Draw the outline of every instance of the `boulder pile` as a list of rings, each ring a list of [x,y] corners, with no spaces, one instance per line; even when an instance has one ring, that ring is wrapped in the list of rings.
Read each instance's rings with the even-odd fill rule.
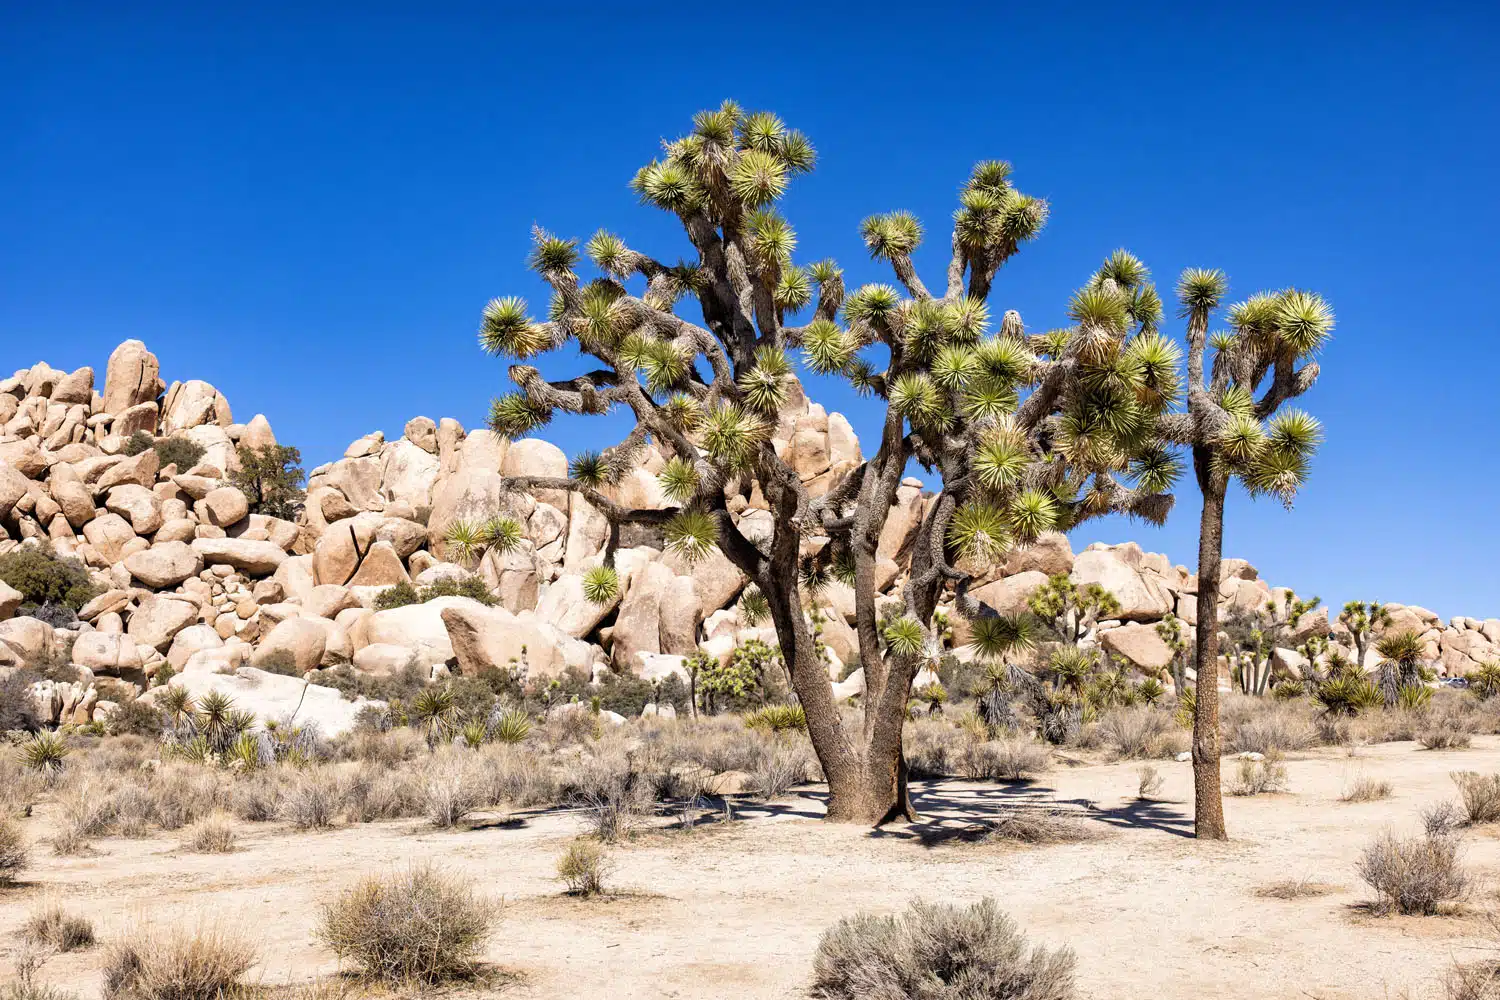
[[[352,442],[341,458],[309,472],[305,508],[296,522],[255,513],[233,480],[240,449],[277,443],[264,415],[237,424],[225,396],[205,381],[163,383],[157,357],[133,339],[114,349],[101,387],[91,367],[65,373],[42,362],[0,382],[0,553],[44,543],[87,566],[98,593],[62,628],[17,614],[23,595],[0,583],[0,671],[40,664],[70,664],[83,681],[41,682],[32,691],[45,716],[56,722],[98,721],[115,707],[92,683],[103,676],[144,694],[164,676],[196,692],[216,686],[249,706],[307,705],[333,731],[353,723],[348,702],[296,675],[339,664],[371,675],[404,671],[517,669],[534,678],[607,667],[655,679],[682,670],[683,659],[700,649],[723,658],[748,637],[775,642],[772,630],[744,627],[734,607],[747,579],[719,553],[692,565],[645,544],[617,552],[620,593],[608,606],[584,598],[583,574],[601,560],[608,524],[579,494],[560,492],[505,498],[505,510],[524,527],[521,545],[462,566],[444,549],[448,526],[457,518],[481,518],[501,510],[501,478],[513,475],[566,476],[567,456],[544,439],[510,440],[445,419],[414,417],[394,441],[377,431]],[[1132,542],[1073,550],[1065,536],[1053,534],[983,570],[971,593],[998,611],[1015,614],[1053,574],[1103,586],[1120,601],[1118,617],[1099,624],[1094,639],[1106,650],[1154,674],[1172,658],[1154,625],[1170,613],[1194,627],[1196,577]],[[863,459],[849,421],[798,395],[784,407],[773,441],[815,496]],[[1453,676],[1500,656],[1500,619],[1455,618],[1446,625],[1423,608],[1391,605],[1391,628],[1418,630],[1436,667]],[[910,545],[932,498],[911,478],[903,483],[879,543],[879,588],[891,600],[901,585]],[[834,583],[822,632],[841,695],[861,691],[857,660],[852,590]],[[480,578],[496,603],[455,596],[378,611],[375,598],[393,585]],[[1248,562],[1226,559],[1221,611],[1253,610],[1290,593],[1268,585]],[[665,459],[650,448],[639,466],[608,491],[618,502],[639,507],[669,507],[656,476]],[[1298,670],[1294,646],[1316,634],[1353,649],[1348,632],[1321,607],[1297,622],[1277,663],[1285,673]],[[163,464],[154,448],[126,455],[126,442],[138,432],[193,442],[203,453],[192,469]],[[741,531],[753,541],[769,535],[770,517],[757,489],[730,506]],[[961,651],[963,622],[953,617]]]

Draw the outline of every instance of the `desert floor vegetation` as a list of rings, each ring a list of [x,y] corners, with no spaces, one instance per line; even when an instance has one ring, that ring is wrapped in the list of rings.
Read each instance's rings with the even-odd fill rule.
[[[718,997],[725,981],[746,998],[806,995],[824,932],[856,913],[895,917],[913,899],[970,906],[1006,886],[1002,907],[1031,947],[1072,950],[1077,995],[1265,996],[1429,994],[1487,934],[1476,915],[1494,892],[1500,839],[1489,835],[1500,738],[1477,729],[1470,746],[1432,753],[1415,741],[1365,743],[1352,763],[1345,746],[1322,744],[1313,711],[1304,729],[1289,724],[1298,705],[1262,700],[1267,721],[1230,697],[1238,725],[1284,775],[1284,791],[1229,798],[1230,844],[1193,843],[1191,764],[1168,757],[1142,759],[1085,730],[1070,745],[1041,745],[1023,731],[986,728],[959,706],[912,724],[928,767],[911,784],[921,822],[866,829],[822,824],[823,786],[800,731],[747,726],[735,715],[601,727],[584,720],[538,722],[522,742],[429,746],[414,730],[359,731],[302,762],[249,768],[181,759],[142,737],[74,738],[63,769],[26,792],[5,821],[30,863],[0,895],[0,988],[15,982],[28,937],[83,939],[63,923],[86,917],[95,945],[47,951],[29,975],[37,987],[101,997],[105,976],[128,973],[131,952],[171,957],[183,948],[137,929],[184,912],[232,914],[248,943],[225,931],[205,956],[246,983],[318,996],[382,989],[375,980],[430,976],[401,955],[427,932],[399,919],[403,906],[362,907],[406,878],[405,912],[419,918],[437,901],[454,960],[431,976],[459,975],[464,996]],[[1437,916],[1371,915],[1401,903],[1361,879],[1361,864],[1386,885],[1415,855],[1370,850],[1383,829],[1400,841],[1453,840],[1462,878],[1406,894],[1416,913],[1456,886],[1468,900],[1434,901]],[[1203,931],[1216,962],[1204,967],[1194,949],[1160,948],[1161,913]],[[44,845],[74,838],[84,853],[55,854]],[[1352,722],[1398,729],[1377,710]],[[381,954],[359,955],[355,943],[379,940]],[[1225,779],[1235,781],[1240,761],[1225,757]]]

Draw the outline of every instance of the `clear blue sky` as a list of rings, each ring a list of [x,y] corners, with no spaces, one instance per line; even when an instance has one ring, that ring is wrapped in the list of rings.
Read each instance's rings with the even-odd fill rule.
[[[1237,294],[1297,283],[1332,299],[1340,322],[1306,407],[1324,420],[1329,438],[1296,511],[1236,497],[1229,512],[1225,551],[1252,559],[1272,582],[1338,601],[1360,596],[1422,604],[1444,615],[1500,616],[1500,475],[1495,456],[1500,322],[1484,296],[1496,288],[1500,16],[1483,4],[990,5],[965,16],[933,6],[821,13],[821,5],[588,9],[579,5],[359,5],[88,4],[11,4],[0,46],[0,371],[44,360],[61,367],[102,364],[118,340],[141,338],[161,357],[165,377],[216,383],[242,420],[261,410],[313,466],[375,427],[396,435],[409,415],[454,416],[474,428],[505,375],[474,346],[477,315],[488,297],[515,292],[546,301],[524,263],[532,223],[581,238],[606,225],[661,258],[685,253],[687,244],[664,216],[635,204],[626,182],[698,110],[727,98],[777,111],[815,140],[821,164],[784,202],[801,238],[800,259],[837,256],[854,282],[888,278],[864,257],[855,228],[871,212],[910,208],[941,235],[968,167],[979,158],[1011,159],[1019,186],[1052,202],[1048,231],[1001,275],[994,300],[1037,329],[1060,324],[1067,296],[1113,247],[1130,247],[1168,287],[1183,266],[1224,267]],[[1131,537],[1190,566],[1196,557],[1197,497],[1189,481],[1166,528],[1103,522],[1077,531],[1074,544]],[[869,438],[876,413],[835,386],[810,389]],[[617,427],[561,422],[548,432],[569,452],[604,443]],[[940,274],[939,252],[920,262]]]

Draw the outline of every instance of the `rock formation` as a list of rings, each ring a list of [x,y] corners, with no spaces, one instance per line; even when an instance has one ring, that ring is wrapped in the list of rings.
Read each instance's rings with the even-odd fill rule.
[[[262,414],[238,424],[221,392],[199,379],[163,385],[157,359],[138,341],[125,341],[111,355],[101,392],[89,367],[67,374],[40,363],[0,382],[0,553],[44,542],[87,566],[100,593],[63,629],[17,615],[22,595],[0,583],[0,670],[66,658],[84,679],[70,684],[38,683],[33,695],[53,722],[102,719],[115,704],[99,698],[92,679],[106,677],[145,693],[165,665],[194,693],[215,686],[260,704],[316,704],[326,726],[348,726],[353,713],[329,707],[337,692],[311,685],[307,698],[291,698],[278,674],[341,665],[378,675],[406,669],[516,669],[534,677],[606,667],[657,678],[676,671],[697,648],[723,657],[744,637],[775,639],[768,629],[742,628],[733,609],[746,580],[718,554],[691,566],[644,543],[617,552],[620,597],[607,607],[583,598],[583,574],[600,561],[608,528],[602,516],[577,494],[508,495],[504,501],[525,532],[519,547],[461,567],[444,550],[445,531],[453,519],[499,512],[503,475],[566,475],[567,458],[555,445],[536,439],[509,441],[445,418],[414,417],[394,441],[377,431],[352,442],[340,459],[310,471],[304,512],[295,523],[250,512],[244,495],[228,481],[238,464],[237,447],[275,444],[271,423]],[[1134,544],[1093,544],[1075,555],[1065,537],[1053,534],[981,571],[972,593],[1000,613],[1017,613],[1051,574],[1104,586],[1122,608],[1091,637],[1106,651],[1154,675],[1171,659],[1154,625],[1170,612],[1193,628],[1196,582],[1190,571]],[[816,497],[861,460],[860,446],[847,420],[798,395],[784,409],[772,440]],[[1391,629],[1415,629],[1440,673],[1459,676],[1500,655],[1500,620],[1458,617],[1446,624],[1423,608],[1391,605]],[[908,550],[931,499],[914,478],[904,482],[879,542],[881,590],[901,587]],[[388,586],[480,577],[497,600],[494,608],[457,596],[380,612],[374,600]],[[835,583],[825,599],[831,674],[843,679],[857,655],[852,594]],[[1223,612],[1252,611],[1287,597],[1242,560],[1224,561]],[[129,457],[121,449],[135,431],[186,438],[205,450],[191,469],[162,466],[154,449]],[[649,450],[639,468],[610,489],[621,503],[668,507],[655,476],[664,460]],[[1317,634],[1353,651],[1347,631],[1321,608],[1294,625],[1290,645]],[[756,490],[731,513],[752,541],[768,516]],[[1300,657],[1289,647],[1275,657],[1282,672],[1295,672]],[[856,694],[862,678],[850,675],[839,691]]]

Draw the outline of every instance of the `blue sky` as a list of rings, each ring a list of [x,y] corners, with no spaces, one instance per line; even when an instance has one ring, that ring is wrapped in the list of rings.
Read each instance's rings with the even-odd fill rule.
[[[904,207],[921,215],[937,237],[918,263],[937,276],[956,191],[975,159],[1011,159],[1018,187],[1052,202],[1048,230],[1001,274],[993,300],[1039,330],[1061,323],[1068,294],[1117,245],[1142,256],[1165,288],[1186,265],[1225,268],[1237,295],[1296,283],[1327,295],[1340,320],[1317,387],[1301,402],[1325,422],[1328,438],[1295,511],[1235,496],[1228,512],[1225,553],[1250,558],[1271,582],[1337,602],[1356,597],[1419,603],[1443,615],[1500,616],[1500,471],[1495,456],[1500,323],[1482,296],[1496,285],[1500,15],[1478,3],[1233,5],[987,5],[977,10],[711,6],[654,19],[641,7],[463,5],[193,5],[56,3],[9,10],[0,48],[0,371],[46,360],[57,366],[102,365],[118,340],[141,338],[161,357],[164,377],[213,381],[243,419],[262,411],[313,466],[375,427],[396,435],[409,415],[454,416],[473,428],[504,381],[503,366],[479,353],[473,335],[483,302],[502,293],[546,299],[524,264],[532,224],[582,238],[605,225],[660,258],[689,249],[669,218],[635,203],[626,182],[696,111],[727,98],[776,111],[815,141],[821,163],[783,202],[800,238],[799,260],[838,257],[852,283],[889,277],[863,254],[856,226],[869,213]],[[1198,498],[1189,480],[1166,527],[1100,521],[1075,531],[1075,545],[1132,538],[1189,566],[1195,561]],[[838,385],[812,384],[810,393],[871,437],[878,414]],[[570,452],[609,442],[617,426],[562,421],[547,434]]]

